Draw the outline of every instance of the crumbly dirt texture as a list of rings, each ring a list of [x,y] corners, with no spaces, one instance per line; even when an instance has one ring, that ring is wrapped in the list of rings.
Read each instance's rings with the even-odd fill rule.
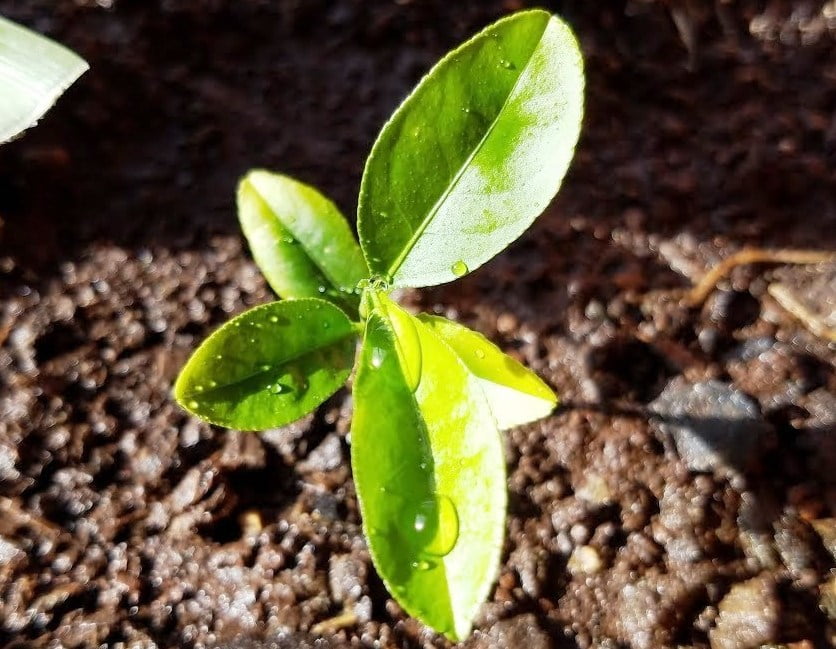
[[[0,647],[450,647],[450,643],[402,613],[374,572],[363,537],[349,465],[351,399],[343,390],[301,423],[260,434],[237,434],[192,420],[173,403],[169,392],[179,368],[204,336],[234,313],[272,298],[238,232],[234,209],[235,182],[251,166],[280,170],[320,187],[352,215],[363,162],[378,130],[398,102],[439,56],[487,23],[528,3],[520,1],[378,0],[0,1],[0,12],[61,40],[89,60],[92,68],[38,127],[0,153]],[[464,646],[474,649],[737,647],[782,643],[798,649],[829,646],[834,634],[833,522],[836,512],[836,351],[778,306],[767,290],[780,268],[762,265],[737,269],[699,309],[679,306],[683,292],[714,263],[745,246],[836,250],[836,10],[833,2],[544,2],[575,26],[586,58],[588,82],[584,133],[560,196],[527,233],[494,261],[456,283],[399,296],[408,307],[444,314],[482,332],[543,376],[562,397],[553,416],[506,433],[510,509],[499,579]],[[814,277],[793,285],[823,316],[833,317],[835,287]],[[699,417],[676,410],[692,403]]]

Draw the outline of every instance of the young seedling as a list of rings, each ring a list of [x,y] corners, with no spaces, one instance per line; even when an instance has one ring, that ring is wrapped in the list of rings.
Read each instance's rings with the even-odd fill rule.
[[[437,316],[408,314],[387,296],[393,288],[430,286],[454,280],[481,266],[517,238],[555,196],[572,156],[582,120],[583,64],[573,33],[561,20],[539,9],[515,14],[490,26],[441,60],[401,105],[380,133],[365,167],[359,195],[358,244],[336,206],[312,188],[287,177],[256,170],[244,177],[237,192],[240,221],[255,260],[281,300],[248,310],[214,332],[195,352],[176,381],[175,394],[182,407],[211,423],[243,430],[258,430],[285,425],[310,412],[341,387],[356,366],[351,444],[352,467],[366,538],[375,567],[391,593],[407,612],[454,640],[468,636],[476,609],[486,597],[498,570],[506,510],[505,464],[499,431],[548,415],[557,399],[544,382],[479,334]]]

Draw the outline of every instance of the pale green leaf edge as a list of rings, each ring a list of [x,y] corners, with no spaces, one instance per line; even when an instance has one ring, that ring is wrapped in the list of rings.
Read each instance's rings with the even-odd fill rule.
[[[423,313],[416,318],[433,330],[440,339],[450,347],[469,372],[476,378],[481,386],[499,427],[502,431],[533,422],[548,416],[559,403],[559,397],[537,374],[506,354],[495,344],[482,334],[456,322],[439,317]],[[529,380],[533,382],[537,392],[530,390],[522,390],[507,383],[502,383],[482,375],[460,354],[456,346],[445,335],[445,327],[460,329],[459,336],[471,336],[480,344],[490,349],[491,353],[501,356],[505,362],[509,363],[518,371],[524,372]],[[501,398],[503,390],[514,392],[531,400],[532,407],[528,410],[536,414],[506,420],[500,418],[493,404],[493,397]]]

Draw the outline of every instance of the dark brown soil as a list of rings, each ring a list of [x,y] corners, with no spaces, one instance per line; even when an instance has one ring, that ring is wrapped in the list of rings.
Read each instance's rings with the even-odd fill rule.
[[[271,298],[238,233],[232,199],[237,178],[251,166],[273,167],[321,187],[351,214],[364,158],[384,118],[435,59],[475,30],[527,2],[418,0],[148,1],[0,1],[0,12],[60,39],[84,55],[93,67],[37,128],[0,152],[0,555],[0,646],[258,647],[447,647],[449,643],[404,615],[375,576],[362,535],[348,461],[351,403],[345,391],[300,423],[256,436],[223,431],[189,418],[171,402],[170,385],[188,354],[207,332],[234,313]],[[575,162],[553,207],[507,252],[461,282],[400,296],[410,306],[447,314],[481,331],[534,368],[561,393],[563,405],[551,418],[507,433],[510,508],[503,564],[496,588],[480,614],[468,647],[587,648],[739,647],[776,643],[827,647],[835,628],[818,603],[834,561],[810,522],[836,516],[836,350],[780,309],[769,296],[770,267],[740,268],[700,310],[679,307],[680,293],[715,262],[745,245],[836,250],[836,24],[832,2],[586,2],[551,3],[576,27],[588,62],[587,119]],[[688,436],[725,426],[731,433],[714,455],[681,457],[658,417],[660,399],[710,379],[711,390],[727,390],[747,420],[744,434],[722,406],[686,423]]]

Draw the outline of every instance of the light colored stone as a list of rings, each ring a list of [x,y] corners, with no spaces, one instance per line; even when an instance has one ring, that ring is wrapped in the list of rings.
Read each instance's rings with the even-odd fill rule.
[[[760,576],[734,585],[719,604],[719,614],[715,628],[709,634],[711,649],[741,649],[760,646],[774,641],[780,621],[780,607],[775,591],[774,581],[769,576]]]
[[[569,572],[575,575],[590,575],[598,573],[603,568],[603,562],[601,556],[595,548],[589,545],[576,547],[569,558],[567,565]]]

